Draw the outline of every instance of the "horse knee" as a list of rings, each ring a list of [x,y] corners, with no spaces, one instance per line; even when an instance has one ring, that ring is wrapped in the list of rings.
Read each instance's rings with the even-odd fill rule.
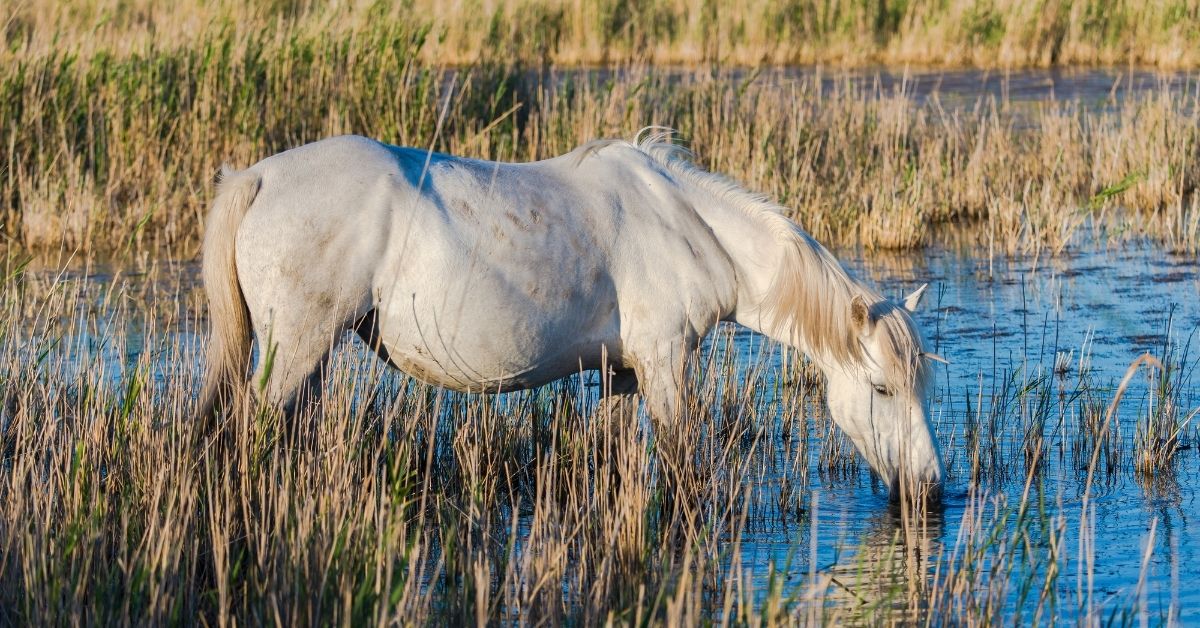
[[[638,362],[635,368],[638,389],[652,418],[657,421],[675,420],[686,408],[684,384],[687,380],[686,375],[687,367],[685,355],[671,356],[664,355],[654,360]]]

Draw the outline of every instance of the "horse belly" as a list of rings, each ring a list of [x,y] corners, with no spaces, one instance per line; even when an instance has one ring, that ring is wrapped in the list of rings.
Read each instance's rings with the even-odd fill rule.
[[[408,290],[396,290],[393,298],[379,301],[379,334],[390,359],[397,368],[423,381],[454,390],[482,392],[508,391],[536,387],[579,371],[599,368],[607,353],[619,367],[619,323],[615,291],[607,288],[604,281],[589,284],[567,276],[536,286],[520,286],[498,273],[483,273],[470,282],[449,280],[446,285],[420,285]]]
[[[400,370],[423,381],[453,390],[480,392],[502,392],[537,387],[576,372],[598,368],[606,349],[613,352],[615,342],[592,337],[590,341],[562,333],[531,337],[510,325],[488,325],[432,342],[424,330],[435,326],[431,318],[409,324],[395,322],[380,324],[381,340],[391,362]]]

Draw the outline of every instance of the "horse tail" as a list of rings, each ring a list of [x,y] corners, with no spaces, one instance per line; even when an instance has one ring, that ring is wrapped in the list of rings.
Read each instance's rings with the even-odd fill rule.
[[[260,189],[261,177],[250,170],[238,172],[224,166],[222,172],[217,194],[209,213],[202,250],[202,280],[208,299],[211,334],[207,350],[207,371],[200,397],[197,418],[206,418],[233,401],[244,386],[251,356],[252,334],[249,311],[237,275],[235,242],[238,228]]]

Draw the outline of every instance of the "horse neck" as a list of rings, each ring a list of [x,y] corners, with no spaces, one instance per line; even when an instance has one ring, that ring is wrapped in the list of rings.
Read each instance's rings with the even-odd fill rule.
[[[838,316],[849,316],[850,299],[856,294],[870,297],[871,291],[855,280],[829,252],[795,224],[770,210],[738,207],[735,202],[718,197],[694,204],[729,255],[738,275],[737,302],[734,311],[726,318],[782,343],[793,346],[807,354],[823,369],[841,364],[847,356],[839,355],[837,337],[846,332]]]

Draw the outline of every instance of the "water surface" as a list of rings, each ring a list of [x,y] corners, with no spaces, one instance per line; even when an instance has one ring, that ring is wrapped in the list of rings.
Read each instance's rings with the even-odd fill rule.
[[[1088,602],[1101,609],[1130,608],[1140,579],[1144,580],[1143,602],[1151,618],[1200,620],[1200,590],[1187,584],[1200,581],[1200,471],[1195,422],[1184,430],[1174,465],[1150,477],[1133,470],[1138,423],[1162,404],[1143,372],[1135,377],[1118,410],[1115,443],[1121,461],[1115,472],[1098,474],[1093,489],[1094,519],[1082,536],[1095,548],[1090,568],[1079,561],[1081,501],[1091,447],[1079,437],[1087,408],[1106,408],[1130,362],[1146,351],[1171,364],[1179,420],[1200,406],[1195,340],[1200,324],[1200,261],[1168,254],[1152,247],[1095,248],[1051,258],[985,258],[970,247],[939,246],[919,253],[896,255],[842,251],[839,255],[857,274],[897,299],[926,281],[931,287],[916,317],[933,349],[950,360],[950,366],[938,366],[932,413],[950,475],[943,507],[931,514],[919,534],[904,533],[899,514],[856,455],[832,472],[819,453],[830,437],[821,421],[788,424],[768,391],[762,404],[778,424],[766,447],[777,475],[743,479],[757,498],[742,540],[742,564],[765,590],[773,569],[789,591],[806,591],[816,579],[825,583],[825,602],[863,610],[863,621],[914,618],[912,604],[889,601],[929,584],[937,567],[963,552],[973,521],[986,521],[1018,503],[1026,490],[1039,511],[1028,542],[1044,550],[1058,524],[1063,545],[1053,604],[1043,603],[1042,615],[1074,620]],[[198,369],[198,333],[182,312],[199,304],[195,264],[188,263],[146,275],[102,269],[77,269],[67,274],[95,286],[97,298],[116,282],[130,294],[88,325],[89,332],[65,338],[58,348],[69,364],[88,365],[99,355],[117,380],[147,351],[155,352],[156,377],[164,382],[181,369]],[[741,368],[761,369],[764,390],[778,389],[780,348],[745,329],[736,329],[734,344]],[[1039,602],[1015,584],[1004,592],[1000,612],[1032,617]],[[143,346],[138,332],[147,315],[181,321],[159,333],[157,346]],[[1047,564],[1036,561],[1015,571],[1030,581],[1043,581]],[[144,312],[137,295],[155,295],[144,302],[177,303],[178,311]],[[804,475],[805,490],[780,502],[780,490]],[[177,346],[191,347],[192,362],[171,361]],[[1041,453],[1036,474],[1025,452],[1032,441]],[[1011,521],[996,525],[1001,534],[1011,530]],[[808,438],[808,448],[798,455],[800,438]],[[361,344],[350,343],[348,351],[364,353]],[[50,278],[52,271],[30,271]]]
[[[1056,583],[1059,607],[1042,612],[1066,620],[1080,617],[1078,587],[1093,587],[1093,603],[1100,608],[1132,604],[1152,523],[1155,531],[1145,578],[1145,602],[1151,618],[1165,619],[1172,608],[1183,621],[1200,619],[1200,591],[1188,583],[1200,582],[1200,458],[1197,454],[1195,421],[1185,432],[1184,446],[1170,472],[1144,477],[1132,470],[1137,422],[1162,402],[1148,390],[1147,377],[1136,375],[1119,408],[1116,431],[1127,467],[1098,479],[1091,493],[1096,509],[1090,536],[1096,552],[1090,576],[1075,560],[1080,541],[1079,516],[1090,448],[1075,451],[1081,412],[1087,398],[1107,405],[1130,362],[1145,352],[1172,360],[1179,383],[1178,400],[1182,417],[1200,407],[1200,379],[1196,378],[1200,321],[1200,263],[1195,258],[1171,256],[1153,248],[1133,247],[1070,253],[1053,259],[988,259],[941,247],[913,256],[847,256],[854,269],[897,299],[923,281],[932,284],[917,318],[931,344],[952,363],[939,369],[932,411],[951,476],[944,505],[914,542],[897,542],[900,520],[869,473],[833,474],[812,468],[815,522],[752,534],[749,546],[761,563],[792,564],[787,574],[798,587],[814,573],[836,578],[847,604],[869,607],[881,583],[853,584],[857,568],[914,550],[925,556],[954,553],[974,503],[970,494],[996,496],[1015,506],[1030,478],[1022,447],[1030,438],[1027,426],[1043,423],[1044,461],[1030,483],[1031,501],[1042,504],[1047,517],[1064,516],[1067,555]],[[970,478],[969,431],[996,441],[973,487]],[[1028,622],[1037,602],[1012,591],[1003,604],[1007,612],[1021,611]],[[897,583],[910,587],[912,559],[897,566]],[[1090,392],[1080,395],[1080,368],[1086,375]],[[1022,389],[1045,390],[1048,395],[1016,393]],[[926,577],[932,568],[922,563],[915,568]]]

